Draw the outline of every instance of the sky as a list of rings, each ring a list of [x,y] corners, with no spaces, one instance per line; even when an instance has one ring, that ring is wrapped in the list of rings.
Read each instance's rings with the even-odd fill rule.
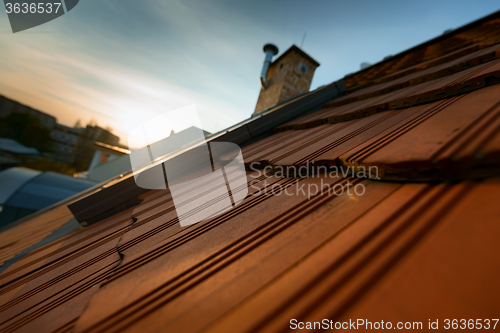
[[[83,125],[94,119],[100,127],[110,126],[124,144],[128,135],[142,122],[155,116],[190,105],[196,105],[202,127],[209,132],[217,132],[251,116],[260,90],[259,76],[264,58],[263,45],[269,43],[277,44],[281,54],[293,44],[300,46],[305,33],[302,49],[321,64],[316,70],[311,89],[330,83],[358,70],[362,62],[375,63],[439,35],[449,28],[456,28],[500,9],[500,2],[475,0],[363,1],[312,1],[158,0],[81,0],[73,10],[55,20],[31,29],[13,34],[5,11],[0,10],[0,94],[54,116],[64,125],[73,126],[79,118]]]

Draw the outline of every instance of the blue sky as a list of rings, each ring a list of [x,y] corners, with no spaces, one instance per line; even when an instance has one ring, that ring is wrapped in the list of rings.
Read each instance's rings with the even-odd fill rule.
[[[376,63],[388,55],[395,54],[439,35],[448,28],[455,28],[500,9],[499,0],[489,1],[426,1],[212,1],[194,0],[172,1],[150,0],[82,0],[74,9],[58,19],[26,31],[12,34],[5,11],[0,11],[0,93],[53,115],[63,124],[72,125],[80,118],[84,124],[95,118],[100,126],[111,126],[125,143],[126,136],[141,120],[190,104],[196,104],[204,128],[213,133],[251,116],[260,88],[258,78],[264,57],[262,46],[269,42],[276,44],[282,53],[293,44],[300,45],[304,32],[306,37],[302,48],[322,65],[316,70],[311,89],[327,84],[359,69],[360,62]]]

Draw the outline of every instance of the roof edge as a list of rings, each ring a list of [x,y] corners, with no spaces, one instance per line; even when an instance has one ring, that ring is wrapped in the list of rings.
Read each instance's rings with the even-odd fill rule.
[[[276,59],[271,63],[271,66],[283,59],[285,56],[293,51],[297,52],[304,57],[314,64],[317,67],[321,66],[320,65],[320,63],[319,63],[306,53],[294,44],[291,47],[283,53]]]
[[[471,28],[481,24],[494,18],[499,17],[500,19],[500,10],[492,13],[452,30],[452,31],[440,35],[408,49],[380,61],[370,66],[352,73],[346,74],[343,78],[348,78],[360,73],[367,71],[371,69],[376,66],[378,66],[392,60],[397,57],[401,57],[409,53],[414,52],[419,49],[441,41],[448,38],[453,35],[467,30]]]

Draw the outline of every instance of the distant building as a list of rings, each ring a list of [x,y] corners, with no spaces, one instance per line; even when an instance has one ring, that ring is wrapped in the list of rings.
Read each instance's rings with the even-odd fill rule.
[[[87,139],[100,141],[108,144],[118,146],[119,144],[119,137],[113,134],[110,130],[102,128],[96,125],[88,125],[81,131],[81,136]]]
[[[118,158],[118,157],[130,154],[130,151],[127,149],[98,142],[94,142],[96,149],[93,157],[89,167],[89,173],[96,167],[103,164],[110,162]]]
[[[100,182],[107,180],[115,176],[129,172],[131,168],[130,160],[129,157],[130,151],[127,149],[98,142],[93,143],[96,148],[95,152],[87,172],[78,174],[77,176]]]
[[[51,131],[50,135],[53,142],[53,159],[63,163],[73,164],[74,158],[75,146],[77,142],[80,135],[82,134],[83,130],[79,128],[74,128],[62,125],[56,123],[55,128]]]
[[[74,165],[78,171],[83,171],[88,169],[95,151],[94,142],[98,141],[113,146],[119,146],[119,137],[113,134],[110,130],[94,125],[88,125],[84,128],[73,128],[57,123],[56,118],[50,115],[32,108],[0,95],[0,118],[5,117],[14,112],[25,113],[32,115],[39,119],[42,126],[50,130],[51,152],[42,154],[46,157],[58,162]]]
[[[50,131],[51,145],[53,151],[44,155],[49,158],[59,162],[71,164],[73,160],[74,147],[81,130],[75,128],[71,128],[57,123],[57,121],[55,117],[10,99],[0,95],[0,117],[5,117],[15,112],[29,114],[39,119],[41,125]]]
[[[40,120],[40,124],[50,130],[54,129],[56,125],[56,118],[46,113],[39,111],[15,101],[0,95],[0,117],[4,117],[8,115],[13,112],[27,113],[32,115],[36,117]]]
[[[89,169],[91,162],[96,150],[96,146],[93,143],[97,141],[107,145],[119,147],[119,137],[113,134],[110,130],[102,128],[96,125],[87,125],[81,132],[76,143],[74,153],[74,160],[73,165],[76,167],[77,171],[84,171]]]

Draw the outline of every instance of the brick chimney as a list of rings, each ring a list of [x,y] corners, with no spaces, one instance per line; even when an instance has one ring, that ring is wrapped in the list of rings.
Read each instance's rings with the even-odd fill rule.
[[[273,44],[268,44],[263,48],[266,53],[266,59],[264,63],[263,72],[261,76],[261,88],[254,114],[261,112],[283,101],[309,91],[313,76],[315,70],[320,64],[295,45],[291,47],[269,65],[266,61],[271,60],[272,55],[277,53],[278,49]],[[266,74],[265,72],[268,64],[269,66]]]

